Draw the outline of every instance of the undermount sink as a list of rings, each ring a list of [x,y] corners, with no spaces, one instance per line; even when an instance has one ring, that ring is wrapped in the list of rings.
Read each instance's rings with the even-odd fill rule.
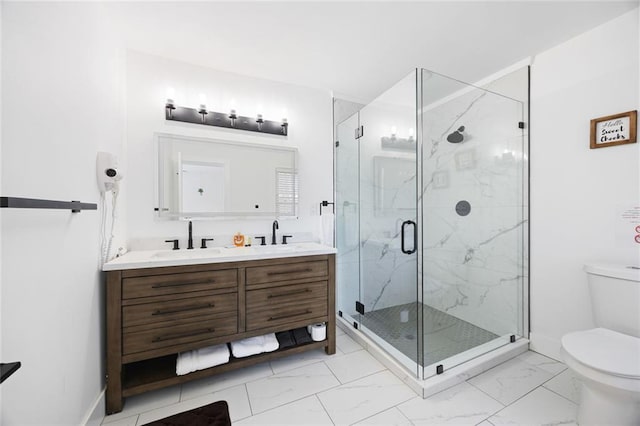
[[[194,249],[192,250],[159,251],[151,256],[155,258],[166,259],[182,259],[205,258],[220,254],[220,249]]]
[[[256,246],[251,246],[252,249],[259,253],[282,253],[293,252],[299,250],[296,245],[267,245],[263,246],[260,245]]]

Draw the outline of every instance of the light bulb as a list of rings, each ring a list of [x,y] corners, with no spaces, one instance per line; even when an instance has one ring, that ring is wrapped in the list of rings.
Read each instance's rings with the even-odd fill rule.
[[[206,114],[207,110],[206,101],[206,95],[202,93],[200,93],[199,96],[200,101],[199,110],[198,112],[201,114]]]
[[[173,107],[174,105],[175,93],[175,89],[172,87],[167,87],[166,92],[166,105],[169,107]]]

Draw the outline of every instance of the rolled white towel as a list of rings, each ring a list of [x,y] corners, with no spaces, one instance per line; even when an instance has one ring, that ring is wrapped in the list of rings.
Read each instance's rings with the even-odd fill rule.
[[[271,352],[276,350],[280,347],[274,333],[261,336],[257,336],[245,339],[239,341],[231,342],[231,348],[233,356],[237,358],[247,357],[265,352]]]
[[[279,349],[279,343],[275,335],[275,333],[272,333],[264,336],[263,352],[271,352],[276,350]]]
[[[261,353],[263,352],[264,336],[257,336],[248,338],[238,341],[231,342],[231,347],[232,353],[234,357],[239,358],[245,357]]]
[[[196,364],[197,370],[204,369],[229,362],[230,354],[227,343],[203,348],[196,350]]]
[[[194,371],[196,371],[195,351],[189,351],[183,352],[178,354],[176,365],[176,375],[184,375]]]
[[[196,350],[184,352],[178,355],[176,366],[176,375],[182,375],[187,374],[191,372],[208,368],[226,363],[229,361],[230,355],[227,343],[223,344],[207,347]]]

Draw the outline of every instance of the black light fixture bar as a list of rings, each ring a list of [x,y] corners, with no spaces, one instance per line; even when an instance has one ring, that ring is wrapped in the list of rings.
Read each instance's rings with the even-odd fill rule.
[[[213,126],[276,135],[287,136],[288,132],[288,123],[284,120],[280,122],[274,121],[264,120],[260,117],[252,117],[238,116],[234,113],[222,113],[210,111],[206,111],[195,108],[191,108],[167,105],[165,108],[165,116],[166,120]]]
[[[13,362],[9,363],[0,363],[0,383],[4,382],[7,378],[17,371],[21,366],[21,362]]]
[[[19,208],[42,209],[57,209],[70,210],[74,213],[78,213],[84,210],[97,210],[97,204],[93,203],[85,203],[78,201],[62,201],[38,199],[11,197],[0,197],[0,208]]]

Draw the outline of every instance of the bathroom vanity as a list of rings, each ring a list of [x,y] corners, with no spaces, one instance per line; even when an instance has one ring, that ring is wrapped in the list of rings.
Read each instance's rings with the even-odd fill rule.
[[[106,403],[107,415],[121,411],[126,397],[244,367],[288,355],[321,348],[329,355],[335,353],[335,249],[311,243],[297,245],[248,248],[181,251],[132,252],[104,265],[106,278],[107,378]],[[307,343],[244,358],[231,358],[229,363],[179,376],[175,374],[177,353],[265,334],[297,329],[318,322],[326,322],[327,332],[325,341]]]

